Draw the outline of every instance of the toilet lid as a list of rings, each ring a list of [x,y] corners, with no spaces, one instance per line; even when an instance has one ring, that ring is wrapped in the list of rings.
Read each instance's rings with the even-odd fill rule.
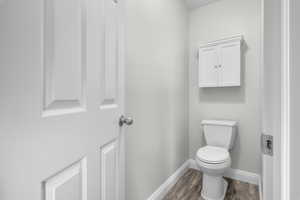
[[[229,153],[226,149],[218,147],[210,146],[205,146],[207,147],[200,148],[197,153],[197,155],[198,159],[204,162],[214,164],[223,163],[229,159],[230,157]]]

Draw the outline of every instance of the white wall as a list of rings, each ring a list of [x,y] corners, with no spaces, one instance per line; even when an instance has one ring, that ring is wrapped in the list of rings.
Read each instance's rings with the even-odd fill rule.
[[[201,120],[214,118],[221,119],[228,119],[237,120],[239,124],[239,132],[235,142],[235,146],[231,154],[233,162],[231,167],[256,173],[260,173],[261,164],[260,151],[260,123],[261,119],[260,108],[260,85],[259,81],[260,71],[260,8],[261,0],[222,0],[193,10],[190,14],[190,56],[189,89],[189,129],[190,157],[194,157],[197,149],[205,144],[200,124]],[[243,34],[246,42],[243,59],[242,75],[243,83],[243,87],[229,88],[221,88],[199,89],[197,86],[197,73],[198,73],[196,56],[197,52],[197,47],[204,42],[214,40],[235,34]]]
[[[127,7],[126,11],[127,31],[126,41],[127,45],[126,52],[126,113],[134,118],[134,125],[128,128],[126,132],[126,199],[133,200],[142,200],[148,197],[179,167],[188,159],[188,80],[188,57],[187,53],[188,45],[187,37],[188,25],[188,17],[186,8],[183,0],[126,0]]]

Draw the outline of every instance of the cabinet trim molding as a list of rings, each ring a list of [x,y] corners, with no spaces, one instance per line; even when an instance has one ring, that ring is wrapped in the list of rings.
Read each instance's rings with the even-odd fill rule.
[[[204,43],[203,43],[198,47],[201,48],[207,47],[214,46],[227,43],[236,42],[240,42],[242,43],[244,39],[242,34],[239,34],[232,36],[216,40]]]

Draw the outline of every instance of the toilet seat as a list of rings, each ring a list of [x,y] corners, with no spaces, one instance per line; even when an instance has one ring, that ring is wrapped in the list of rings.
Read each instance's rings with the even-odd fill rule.
[[[230,158],[229,152],[225,149],[220,147],[210,146],[206,146],[204,147],[199,149],[197,153],[197,158],[201,161],[205,163],[212,164],[219,164],[227,162]]]

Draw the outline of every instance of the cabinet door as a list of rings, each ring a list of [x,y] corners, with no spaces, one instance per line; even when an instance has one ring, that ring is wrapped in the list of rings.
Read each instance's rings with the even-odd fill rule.
[[[240,42],[233,42],[235,43],[231,43],[220,45],[219,48],[219,56],[220,60],[219,73],[219,86],[223,87],[228,86],[240,86],[241,62],[241,46]]]
[[[199,87],[217,87],[218,85],[218,63],[219,65],[218,58],[218,48],[214,46],[214,47],[199,48]]]

